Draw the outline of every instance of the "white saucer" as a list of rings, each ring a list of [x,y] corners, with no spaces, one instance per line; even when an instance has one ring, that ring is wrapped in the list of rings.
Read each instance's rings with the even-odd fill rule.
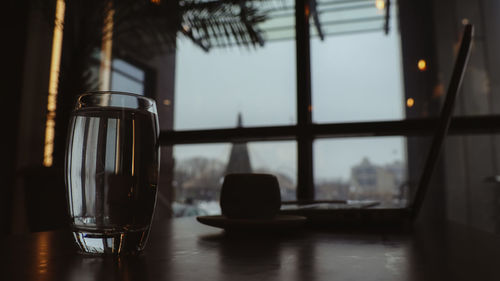
[[[272,219],[228,219],[227,217],[220,215],[214,216],[198,216],[197,219],[200,223],[211,226],[221,228],[226,230],[233,229],[241,229],[248,230],[252,229],[259,230],[277,230],[298,227],[304,224],[307,218],[302,216],[288,215],[278,215]]]

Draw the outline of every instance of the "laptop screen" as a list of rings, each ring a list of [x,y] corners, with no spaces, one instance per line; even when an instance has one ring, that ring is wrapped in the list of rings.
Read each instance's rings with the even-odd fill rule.
[[[416,189],[409,203],[401,198],[406,196],[401,195],[397,203],[393,204],[376,200],[376,197],[359,200],[330,200],[320,201],[316,200],[309,202],[284,202],[281,210],[326,210],[349,209],[382,208],[408,208],[410,212],[411,217],[416,217],[423,203],[428,190],[431,178],[437,164],[444,140],[449,128],[450,123],[455,101],[461,84],[470,53],[473,31],[473,25],[466,25],[463,32],[461,45],[459,50],[441,111],[435,125],[430,148]],[[376,168],[370,167],[368,164],[364,167],[360,167],[364,172],[370,174],[368,170],[376,172]],[[403,186],[398,186],[401,193],[404,189]],[[370,180],[366,178],[363,180]]]
[[[464,28],[461,45],[455,63],[450,81],[440,116],[435,128],[435,132],[433,137],[432,142],[421,178],[411,205],[410,205],[412,217],[416,217],[417,216],[427,194],[432,174],[435,169],[444,140],[450,124],[456,98],[462,82],[466,67],[470,54],[473,32],[473,26],[470,24],[466,24]]]

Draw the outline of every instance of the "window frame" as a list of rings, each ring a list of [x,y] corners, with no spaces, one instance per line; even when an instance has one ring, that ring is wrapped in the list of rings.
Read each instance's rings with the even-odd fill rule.
[[[311,74],[309,0],[296,0],[295,10],[296,78],[297,88],[296,101],[297,124],[285,126],[270,126],[223,129],[193,130],[164,130],[160,132],[160,146],[169,146],[185,144],[222,143],[241,141],[272,141],[293,140],[297,141],[297,201],[303,201],[310,202],[315,200],[315,194],[313,170],[313,144],[315,139],[326,138],[389,136],[430,136],[433,132],[438,117],[420,117],[422,113],[406,110],[406,119],[390,121],[356,122],[317,124],[312,121],[311,99],[312,95],[311,86]],[[437,80],[437,70],[431,70],[421,73],[414,71],[415,66],[412,62],[423,56],[427,58],[429,63],[434,63],[435,46],[433,39],[433,26],[431,21],[421,25],[417,24],[427,19],[425,14],[430,10],[431,3],[409,3],[413,1],[398,1],[398,17],[401,33],[405,98],[425,95],[432,92],[432,88]],[[449,134],[454,135],[494,133],[500,133],[500,115],[486,115],[482,116],[462,116],[452,118]],[[438,113],[440,107],[440,100],[434,100],[429,109],[430,115]],[[410,178],[414,170],[409,160],[408,167]],[[415,87],[414,84],[422,84],[424,87]],[[415,146],[419,144],[409,143],[408,146]],[[409,152],[409,159],[413,157]]]
[[[145,97],[154,98],[156,89],[156,72],[154,68],[129,56],[119,54],[112,58],[114,59],[112,60],[119,59],[133,66],[140,70],[144,72],[144,78],[141,82],[144,88],[143,94]],[[111,72],[116,71],[120,74],[126,76],[130,76],[125,73],[116,69],[112,63]],[[111,85],[113,82],[111,79]],[[135,81],[138,82],[140,81]]]

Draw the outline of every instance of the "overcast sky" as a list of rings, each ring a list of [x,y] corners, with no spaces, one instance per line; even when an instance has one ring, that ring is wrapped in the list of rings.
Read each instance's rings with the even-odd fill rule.
[[[267,42],[265,47],[256,49],[232,48],[214,49],[207,53],[195,46],[188,40],[180,38],[178,44],[176,75],[174,128],[178,130],[193,129],[228,128],[236,126],[237,114],[242,113],[244,126],[292,125],[296,123],[295,41]],[[387,37],[383,32],[363,34],[327,37],[325,41],[311,40],[311,61],[313,100],[313,121],[321,123],[404,119],[404,108],[399,31],[393,19],[391,32]],[[404,138],[397,137],[323,140],[314,143],[314,171],[317,179],[341,178],[348,180],[351,166],[360,163],[363,156],[378,164],[387,164],[396,160],[406,161]],[[286,173],[296,178],[296,143],[292,142],[281,142],[249,143],[251,161],[254,168],[264,167]],[[209,157],[227,161],[230,148],[230,144],[213,144],[209,145],[191,145],[175,146],[174,155],[178,160],[198,156]]]

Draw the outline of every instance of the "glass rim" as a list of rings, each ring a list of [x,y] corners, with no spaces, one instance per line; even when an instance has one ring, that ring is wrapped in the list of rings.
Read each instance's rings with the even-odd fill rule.
[[[78,96],[78,100],[79,99],[86,96],[99,95],[118,95],[129,96],[144,99],[149,101],[153,103],[156,103],[154,99],[147,97],[143,95],[138,94],[129,92],[119,91],[105,90],[107,91],[92,91],[84,92]]]
[[[87,108],[98,107],[117,107],[110,105],[100,105],[96,104],[90,105],[86,104],[85,99],[95,97],[99,99],[106,99],[106,97],[112,98],[113,97],[131,98],[135,98],[139,102],[145,106],[141,109],[157,114],[156,103],[154,99],[141,95],[133,93],[128,92],[116,91],[89,91],[81,94],[77,97],[75,106],[73,110],[81,110],[83,106]]]

